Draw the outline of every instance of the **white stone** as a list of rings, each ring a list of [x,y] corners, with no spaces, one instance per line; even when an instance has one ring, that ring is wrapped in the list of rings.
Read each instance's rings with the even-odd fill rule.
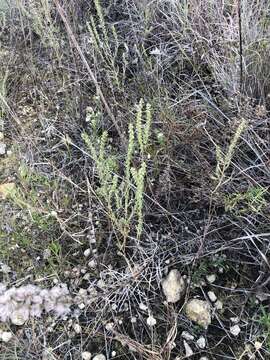
[[[194,352],[193,354],[193,351],[187,342],[184,340],[183,343],[184,343],[185,353],[186,357],[190,357],[193,356]]]
[[[90,256],[91,252],[91,248],[90,250],[89,248],[85,250],[84,253],[83,253],[86,258]]]
[[[215,306],[217,310],[222,310],[223,308],[223,303],[219,300],[218,299],[215,303]]]
[[[91,360],[92,354],[89,352],[86,351],[82,353],[82,360]]]
[[[143,303],[140,303],[139,305],[139,309],[143,311],[145,311],[149,308]]]
[[[211,274],[211,275],[206,276],[207,281],[212,284],[213,283],[216,281],[216,275],[215,274]]]
[[[186,308],[186,314],[188,318],[204,328],[207,329],[208,327],[211,323],[211,315],[210,308],[209,304],[205,301],[197,299],[192,299],[187,303]]]
[[[257,351],[261,349],[263,345],[261,342],[255,341],[254,346],[254,347],[256,350]]]
[[[196,342],[197,346],[201,349],[205,349],[206,345],[206,341],[205,337],[201,336]]]
[[[6,152],[6,144],[1,142],[0,143],[0,155],[4,155]]]
[[[181,333],[181,337],[186,340],[188,341],[192,341],[194,340],[194,336],[189,333],[190,332],[184,331]]]
[[[201,357],[200,360],[210,360],[208,358],[204,356],[205,357]]]
[[[27,321],[29,317],[29,312],[24,309],[20,309],[13,311],[10,317],[12,324],[19,326],[21,326]]]
[[[151,315],[147,318],[147,322],[148,326],[152,327],[156,325],[157,322],[155,318]]]
[[[239,323],[239,317],[235,316],[237,317],[232,317],[230,318],[231,322],[236,324]]]
[[[215,302],[217,299],[217,297],[213,291],[209,291],[207,294],[211,302]]]
[[[94,356],[93,360],[106,360],[106,359],[105,355],[101,354],[98,354]]]
[[[179,301],[184,294],[185,292],[185,282],[179,271],[176,269],[172,269],[169,273],[166,278],[162,281],[162,288],[165,296],[168,303],[175,303]]]
[[[82,329],[80,325],[79,324],[75,324],[74,327],[73,327],[76,334],[80,334],[82,331]]]
[[[94,259],[90,260],[88,263],[88,267],[92,269],[95,269],[97,266],[97,261]]]
[[[235,325],[231,327],[230,328],[230,332],[233,336],[237,337],[241,331],[241,330],[239,326],[240,325]]]
[[[112,322],[110,322],[105,325],[105,329],[108,331],[112,331],[114,327],[114,323]]]
[[[85,308],[85,304],[83,303],[81,303],[78,305],[79,309],[83,310]]]
[[[10,341],[12,337],[13,336],[11,332],[6,332],[4,331],[1,335],[1,340],[6,343]]]
[[[116,355],[116,351],[112,351],[111,354],[112,357],[115,357]]]

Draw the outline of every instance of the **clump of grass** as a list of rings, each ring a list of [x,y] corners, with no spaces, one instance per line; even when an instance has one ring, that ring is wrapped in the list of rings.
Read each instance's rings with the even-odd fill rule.
[[[152,112],[151,105],[147,104],[144,112],[144,102],[141,100],[137,108],[137,113],[135,127],[131,122],[129,125],[129,134],[124,172],[124,176],[120,176],[120,165],[114,153],[112,148],[108,143],[108,133],[104,130],[99,137],[97,130],[97,114],[92,113],[89,116],[92,135],[83,132],[82,137],[88,148],[96,166],[98,178],[100,183],[97,193],[105,204],[110,218],[122,235],[124,239],[121,248],[124,247],[127,237],[131,231],[133,222],[136,220],[136,228],[137,238],[140,238],[143,230],[143,211],[144,201],[145,179],[147,171],[146,151],[150,141],[150,131],[152,120]],[[139,163],[136,168],[132,165],[135,158],[135,151],[139,152]]]
[[[215,176],[214,174],[213,178],[216,183],[216,186],[214,190],[214,193],[223,185],[226,183],[226,172],[230,166],[238,143],[241,136],[247,125],[247,121],[243,118],[241,122],[239,125],[236,130],[234,135],[229,145],[226,153],[223,153],[219,145],[216,145],[216,157],[217,163],[215,171]]]
[[[266,202],[265,196],[269,190],[267,188],[263,188],[259,186],[255,187],[252,187],[243,193],[234,193],[225,197],[225,210],[236,214],[237,215],[244,214],[250,211],[255,214],[261,213],[263,209],[265,209],[267,205],[267,200]]]
[[[106,74],[108,74],[109,79],[110,83],[112,82],[112,87],[116,86],[120,89],[122,86],[122,82],[119,70],[116,63],[117,56],[120,44],[115,26],[113,25],[109,26],[106,22],[104,16],[103,10],[101,5],[100,0],[94,0],[95,8],[97,13],[97,17],[96,21],[92,15],[90,16],[90,20],[87,25],[90,33],[92,42],[93,42],[95,51],[105,65]],[[113,40],[113,47],[112,42],[109,38],[109,35]]]

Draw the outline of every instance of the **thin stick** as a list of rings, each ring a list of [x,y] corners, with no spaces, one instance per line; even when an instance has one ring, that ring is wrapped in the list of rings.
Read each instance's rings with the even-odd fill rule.
[[[242,93],[243,81],[243,48],[242,29],[242,15],[241,11],[242,9],[241,4],[241,0],[238,0],[238,23],[239,41],[239,47],[240,65],[240,81],[239,86],[240,94]]]
[[[123,144],[125,143],[124,138],[123,132],[121,131],[119,126],[114,115],[113,114],[105,98],[96,78],[87,61],[77,40],[76,39],[74,34],[67,19],[67,16],[64,10],[59,3],[58,0],[53,0],[56,6],[57,10],[63,21],[65,25],[68,34],[80,57],[85,67],[88,72],[90,77],[94,84],[96,88],[97,95],[99,96],[105,108],[107,113],[111,119],[118,133],[120,139]]]

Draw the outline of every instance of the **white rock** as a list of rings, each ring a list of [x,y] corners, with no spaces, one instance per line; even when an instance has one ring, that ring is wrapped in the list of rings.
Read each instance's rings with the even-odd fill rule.
[[[29,313],[26,309],[23,308],[13,311],[10,317],[11,323],[18,326],[22,326],[28,319],[29,317]]]
[[[181,333],[181,337],[186,340],[188,341],[192,341],[194,340],[194,336],[189,333],[190,332],[184,331]]]
[[[1,142],[0,143],[0,155],[4,155],[6,152],[6,144]]]
[[[263,345],[263,343],[256,341],[255,340],[254,347],[256,350],[257,351],[261,349]]]
[[[186,308],[186,314],[188,318],[204,328],[207,329],[208,327],[211,323],[211,315],[210,308],[209,304],[205,301],[197,299],[192,299],[187,303]]]
[[[166,278],[162,281],[162,288],[165,296],[168,303],[175,303],[179,301],[185,292],[185,282],[179,271],[176,269],[172,269],[169,273]]]
[[[83,253],[86,258],[90,256],[91,252],[91,248],[90,250],[89,248],[85,250],[84,253]]]
[[[211,274],[211,275],[206,276],[207,281],[212,284],[213,283],[216,281],[216,275],[215,274]]]
[[[82,360],[91,360],[92,354],[89,352],[86,351],[82,353]]]
[[[190,357],[193,356],[194,352],[193,354],[193,351],[187,342],[185,340],[183,341],[186,355],[186,357]]]
[[[80,310],[83,310],[85,308],[85,304],[84,303],[80,303],[78,306]]]
[[[206,345],[206,341],[205,337],[201,336],[196,342],[197,346],[201,349],[205,349]]]
[[[237,317],[232,317],[230,318],[231,322],[236,324],[239,323],[239,317],[235,316]]]
[[[97,261],[94,259],[90,260],[88,263],[88,267],[92,269],[95,269],[97,266]]]
[[[116,355],[116,351],[112,351],[111,354],[112,357],[115,357]]]
[[[209,291],[207,294],[211,302],[215,302],[217,299],[217,298],[214,292],[213,291]]]
[[[155,318],[151,315],[147,318],[147,322],[148,326],[152,327],[156,325],[157,322]]]
[[[74,327],[73,327],[76,334],[80,334],[82,331],[82,329],[80,325],[79,324],[75,324]]]
[[[217,310],[222,310],[223,308],[223,303],[219,300],[218,299],[215,303],[215,306]]]
[[[149,308],[143,303],[140,303],[139,305],[139,309],[143,311],[145,311]]]
[[[200,360],[210,360],[208,358],[204,356],[205,357],[201,357]]]
[[[94,356],[93,360],[106,360],[106,359],[105,355],[101,354],[98,354]]]
[[[237,337],[241,331],[241,330],[239,326],[240,325],[235,325],[231,327],[230,328],[230,332],[233,336]]]
[[[110,322],[105,325],[105,329],[108,331],[112,331],[114,327],[114,323],[112,322]]]
[[[10,341],[12,337],[13,336],[11,332],[6,332],[4,331],[1,335],[1,340],[6,343]]]

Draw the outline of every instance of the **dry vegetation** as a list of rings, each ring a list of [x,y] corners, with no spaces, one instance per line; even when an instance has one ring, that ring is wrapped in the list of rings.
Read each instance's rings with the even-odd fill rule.
[[[46,311],[41,318],[29,317],[21,327],[8,321],[0,323],[0,330],[13,335],[0,343],[0,359],[43,360],[80,360],[84,352],[105,354],[106,359],[182,360],[189,355],[181,334],[187,330],[196,340],[187,342],[193,351],[192,359],[270,359],[270,229],[269,224],[270,146],[270,75],[269,66],[270,44],[270,3],[265,0],[10,0],[0,3],[0,280],[7,288],[34,285],[46,290],[65,282],[73,302],[70,313],[64,319]],[[166,304],[161,284],[170,269],[178,269],[187,283],[185,294],[176,304]],[[212,324],[206,329],[191,322],[184,311],[186,302],[194,296],[207,301],[211,307]],[[209,297],[208,291],[213,291],[222,305],[216,306]],[[195,343],[201,335],[207,342],[203,350]],[[231,329],[236,324],[242,329],[236,337]]]

